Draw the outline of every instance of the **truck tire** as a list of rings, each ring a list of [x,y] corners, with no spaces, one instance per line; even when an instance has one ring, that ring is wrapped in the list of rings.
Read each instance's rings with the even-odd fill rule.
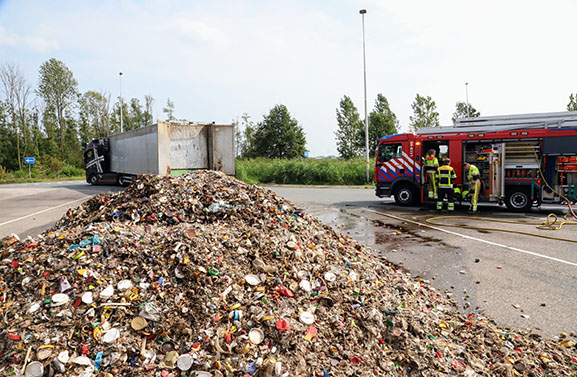
[[[506,205],[509,210],[517,212],[522,212],[530,210],[532,206],[532,202],[529,189],[525,187],[508,187],[505,202]]]
[[[89,178],[89,180],[88,180],[91,185],[97,185],[98,183],[98,178],[96,174],[92,174]]]
[[[417,201],[417,191],[415,186],[410,184],[405,183],[400,185],[396,188],[395,187],[394,196],[395,202],[400,205],[405,206],[409,206],[414,205]]]

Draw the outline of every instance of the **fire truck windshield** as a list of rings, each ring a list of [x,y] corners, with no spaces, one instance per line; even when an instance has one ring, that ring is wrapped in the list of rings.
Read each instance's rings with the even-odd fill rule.
[[[378,151],[378,162],[386,162],[394,158],[402,158],[402,144],[380,144]]]

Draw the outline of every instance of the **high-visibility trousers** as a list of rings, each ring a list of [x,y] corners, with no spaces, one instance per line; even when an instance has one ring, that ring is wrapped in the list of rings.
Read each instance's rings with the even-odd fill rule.
[[[427,173],[428,193],[428,198],[431,199],[437,199],[438,197],[437,193],[436,176],[436,172],[434,171],[430,171],[428,172]]]
[[[440,186],[438,190],[438,199],[436,205],[436,209],[438,210],[442,210],[445,197],[447,198],[447,208],[450,212],[454,211],[454,191],[453,187],[444,187]]]
[[[477,207],[478,199],[480,194],[481,186],[481,180],[477,179],[471,182],[470,183],[470,192],[471,196],[470,209],[471,211],[475,212],[477,211]]]

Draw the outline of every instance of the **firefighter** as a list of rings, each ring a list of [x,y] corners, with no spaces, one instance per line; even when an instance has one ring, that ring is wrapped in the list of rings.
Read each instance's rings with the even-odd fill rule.
[[[438,211],[442,210],[445,197],[446,197],[448,202],[447,207],[448,211],[453,212],[454,210],[454,195],[453,182],[457,178],[456,174],[454,170],[450,165],[450,159],[446,158],[442,160],[442,166],[439,167],[437,171],[438,181],[439,179],[438,194],[438,199],[436,204],[436,208]]]
[[[477,205],[481,187],[480,175],[480,171],[475,165],[465,162],[464,168],[467,178],[469,188],[469,192],[471,197],[470,202],[469,212],[473,213],[477,213]]]
[[[460,188],[459,186],[454,188],[454,194],[455,202],[458,202],[459,206],[461,206],[462,198],[461,194],[462,196],[461,186]]]
[[[436,157],[436,152],[434,149],[430,149],[427,153],[425,161],[425,167],[427,180],[428,192],[428,199],[436,199],[438,198],[436,182],[436,173],[439,166],[438,160]]]

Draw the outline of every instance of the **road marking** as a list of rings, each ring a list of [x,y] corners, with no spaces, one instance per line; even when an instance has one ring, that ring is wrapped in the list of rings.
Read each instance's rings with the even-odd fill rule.
[[[42,210],[25,216],[14,219],[1,223],[0,222],[0,226],[2,226],[21,220],[40,214],[46,212],[53,210],[57,208],[71,204],[81,200],[84,200],[91,197],[92,196],[84,196],[84,197],[64,203],[59,205]]]
[[[577,263],[572,262],[557,258],[541,254],[535,252],[529,251],[506,245],[501,244],[494,242],[455,232],[434,226],[427,224],[418,222],[382,212],[377,211],[369,208],[364,208],[364,209],[377,214],[382,215],[402,221],[409,222],[414,224],[432,229],[476,241],[507,249],[510,250],[538,257],[555,261],[561,263],[577,267]]]

